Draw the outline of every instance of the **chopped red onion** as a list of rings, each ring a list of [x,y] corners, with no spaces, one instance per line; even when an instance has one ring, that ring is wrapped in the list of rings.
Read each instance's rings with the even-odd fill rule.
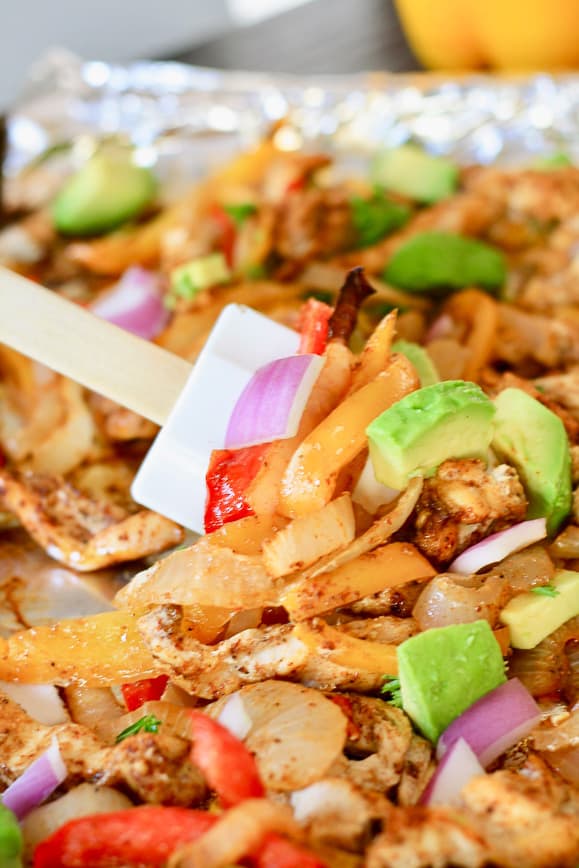
[[[66,779],[67,770],[62,758],[57,738],[53,738],[51,745],[41,756],[32,763],[20,777],[15,780],[1,796],[1,801],[21,821],[31,810],[43,802]]]
[[[454,572],[466,575],[474,574],[484,567],[502,561],[505,557],[526,547],[544,538],[547,534],[545,517],[532,520],[524,521],[505,530],[494,534],[467,549],[454,560],[448,568],[448,572]]]
[[[138,266],[133,266],[126,271],[116,285],[97,300],[90,308],[96,315],[142,338],[151,339],[157,336],[166,324],[169,314],[163,304],[161,289],[161,280],[159,276]]]
[[[482,765],[486,767],[508,749],[527,736],[541,720],[541,712],[530,693],[516,677],[502,684],[478,700],[450,724],[440,737],[437,747],[437,757],[443,757],[458,740],[466,740]]]
[[[324,358],[314,354],[299,354],[273,361],[256,371],[237,401],[229,421],[225,439],[225,448],[236,449],[291,437],[296,434],[308,398],[324,364]]]
[[[469,745],[463,738],[459,738],[444,755],[420,800],[421,804],[430,805],[442,805],[459,806],[461,802],[461,792],[472,778],[485,774],[484,770],[476,756]]]

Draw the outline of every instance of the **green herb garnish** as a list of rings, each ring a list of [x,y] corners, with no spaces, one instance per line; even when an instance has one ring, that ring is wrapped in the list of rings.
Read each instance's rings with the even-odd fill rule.
[[[144,716],[134,723],[129,726],[117,735],[115,742],[118,743],[130,736],[140,732],[157,733],[162,722],[152,714]]]
[[[551,584],[541,586],[537,586],[530,589],[533,594],[542,595],[547,597],[554,598],[558,596],[560,592],[555,586]]]
[[[380,693],[384,696],[384,701],[398,708],[402,708],[402,702],[400,681],[398,677],[386,675],[384,676],[385,682],[380,689]]]
[[[242,225],[248,217],[256,213],[257,207],[252,203],[243,203],[241,204],[231,204],[223,205],[223,209],[232,219],[238,227]]]
[[[356,234],[357,247],[367,247],[377,242],[390,233],[404,225],[410,217],[411,209],[407,206],[396,202],[383,195],[374,195],[370,200],[357,196],[351,197],[350,202],[352,220]]]

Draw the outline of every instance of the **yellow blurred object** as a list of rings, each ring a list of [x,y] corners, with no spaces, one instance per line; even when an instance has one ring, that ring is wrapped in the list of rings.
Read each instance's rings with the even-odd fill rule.
[[[572,69],[579,66],[579,42],[576,37],[579,24],[579,3],[575,0],[395,0],[401,21],[414,51],[423,64],[429,68],[452,70],[490,67],[507,71],[552,70]]]

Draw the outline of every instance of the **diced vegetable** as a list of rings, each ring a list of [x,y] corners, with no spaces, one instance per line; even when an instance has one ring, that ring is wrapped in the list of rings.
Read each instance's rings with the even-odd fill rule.
[[[510,628],[512,646],[521,649],[530,649],[536,646],[551,633],[571,618],[579,614],[579,572],[559,570],[552,582],[552,586],[558,593],[554,596],[537,595],[531,591],[517,595],[502,610],[500,620]]]
[[[22,835],[19,824],[14,814],[5,806],[0,803],[0,863],[3,868],[21,868],[22,864],[21,858],[22,848]]]
[[[54,738],[50,747],[27,768],[24,773],[11,784],[3,793],[1,799],[4,806],[14,813],[18,819],[23,819],[30,810],[43,802],[66,779],[67,771],[60,752],[58,741]]]
[[[432,385],[441,381],[435,366],[426,349],[418,344],[404,340],[397,340],[392,347],[392,351],[402,353],[415,367],[420,379],[420,383],[421,387]]]
[[[194,259],[174,269],[170,276],[170,294],[174,297],[179,297],[190,301],[202,290],[210,287],[228,282],[231,278],[231,273],[223,254],[218,252]]]
[[[328,322],[333,313],[333,308],[327,304],[314,298],[310,298],[301,308],[299,319],[299,326],[301,337],[298,352],[308,354],[308,353],[323,354],[326,346],[328,334]]]
[[[481,241],[444,232],[430,231],[414,235],[395,251],[384,273],[384,280],[407,291],[442,294],[471,286],[477,286],[494,293],[504,284],[506,277],[506,267],[503,255],[500,251]]]
[[[470,747],[483,767],[487,767],[503,753],[528,735],[541,719],[541,712],[531,695],[518,679],[513,678],[483,696],[456,718],[442,734],[437,745],[437,755],[439,759],[445,756],[459,740],[464,740]]]
[[[238,449],[293,437],[297,432],[302,415],[314,385],[324,365],[324,360],[320,355],[303,353],[274,361],[257,370],[235,403],[227,428],[224,445],[226,449]]]
[[[406,205],[395,201],[382,194],[377,193],[369,200],[358,196],[351,197],[350,204],[353,225],[356,235],[357,246],[362,247],[373,245],[386,235],[402,227],[408,220],[411,213],[410,208]]]
[[[448,567],[448,571],[469,575],[477,572],[482,568],[501,561],[509,555],[522,549],[546,537],[546,521],[544,517],[520,523],[490,536],[462,552]]]
[[[99,296],[91,306],[92,312],[103,319],[145,339],[155,338],[165,326],[169,315],[163,303],[160,276],[135,265],[125,272],[118,283],[107,292]]]
[[[236,450],[213,450],[206,476],[207,495],[204,519],[205,532],[210,533],[220,528],[225,524],[254,515],[254,511],[246,499],[245,494],[260,468],[267,453],[267,443]]]
[[[451,195],[456,189],[458,182],[458,167],[448,158],[429,154],[416,145],[408,143],[396,148],[387,149],[376,154],[371,169],[371,180],[389,190],[413,198],[420,202],[432,203]]]
[[[435,772],[421,798],[421,803],[430,806],[435,805],[459,807],[461,803],[460,795],[463,788],[473,777],[486,773],[466,740],[462,738],[458,738],[444,755],[439,763]]]
[[[140,707],[145,702],[160,699],[166,689],[169,677],[165,675],[161,675],[154,678],[144,679],[131,683],[123,684],[121,688],[124,700],[128,711],[132,711]]]

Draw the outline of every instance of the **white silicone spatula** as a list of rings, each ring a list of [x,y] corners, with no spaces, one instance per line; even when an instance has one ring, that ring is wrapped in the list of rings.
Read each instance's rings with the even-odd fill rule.
[[[165,350],[98,318],[89,311],[13,272],[0,267],[0,342],[22,353],[162,426],[133,483],[132,494],[136,501],[199,533],[203,532],[203,518],[205,499],[205,476],[211,451],[223,447],[226,428],[233,405],[255,371],[272,360],[296,353],[299,339],[297,333],[244,306],[230,305],[224,309],[194,366]]]

